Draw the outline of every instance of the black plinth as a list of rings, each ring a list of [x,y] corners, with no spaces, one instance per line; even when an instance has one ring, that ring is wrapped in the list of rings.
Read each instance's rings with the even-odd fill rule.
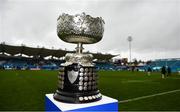
[[[65,102],[74,103],[83,103],[97,101],[101,99],[102,97],[97,87],[97,81],[98,77],[97,72],[94,66],[87,66],[85,67],[79,64],[75,64],[77,63],[67,66],[63,66],[63,69],[60,69],[58,79],[59,77],[58,89],[55,93],[54,95],[54,99]]]

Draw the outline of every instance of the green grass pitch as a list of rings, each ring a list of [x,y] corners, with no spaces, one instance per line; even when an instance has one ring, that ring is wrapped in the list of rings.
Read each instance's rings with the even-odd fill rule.
[[[52,93],[57,89],[57,80],[58,71],[48,71],[44,70],[38,71],[24,71],[10,70],[4,71],[6,70],[0,70],[0,111],[7,110],[44,110],[45,94]],[[168,77],[162,80],[160,73],[152,73],[150,77],[144,72],[117,71],[99,71],[99,88],[102,94],[119,100],[120,101],[145,96],[161,93],[169,91],[176,90],[180,89],[180,75],[175,73]],[[149,110],[147,111],[156,110],[156,111],[163,110],[169,110],[171,111],[176,110],[180,110],[180,91],[171,93],[155,96],[128,102],[119,103],[119,110],[124,110],[128,111],[135,110],[139,111],[140,110]]]

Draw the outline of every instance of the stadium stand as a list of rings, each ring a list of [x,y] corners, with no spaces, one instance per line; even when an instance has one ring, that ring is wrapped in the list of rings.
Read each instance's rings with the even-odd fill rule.
[[[60,49],[55,49],[39,48],[35,48],[24,46],[26,45],[18,46],[6,45],[5,43],[1,43],[0,46],[0,69],[21,69],[38,70],[42,69],[51,70],[55,70],[59,69],[60,65],[65,62],[62,57],[64,57],[66,53],[73,53],[76,51],[68,51]],[[117,55],[106,54],[98,53],[91,53],[94,57],[94,62],[96,65],[97,69],[106,70],[130,70],[128,69],[132,67],[131,66],[114,63],[110,62],[110,60]],[[168,67],[167,66],[171,68],[172,72],[179,72],[180,70],[180,58],[174,58],[170,59],[159,59],[152,61],[149,63],[142,65],[137,65],[136,68],[140,71],[147,71],[148,67],[149,67],[154,71],[160,71],[161,67],[164,66]],[[47,60],[46,57],[49,57]],[[91,52],[87,52],[85,53],[89,53]]]
[[[105,62],[99,61],[97,62],[93,62],[95,63],[98,70],[126,70],[129,68],[127,66],[121,65],[117,65],[112,62]]]
[[[5,69],[24,69],[37,70],[41,69],[52,70],[59,69],[61,63],[62,63],[65,61],[61,58],[64,57],[66,53],[73,53],[76,51],[68,51],[60,49],[56,50],[55,49],[37,48],[27,47],[23,45],[21,46],[16,46],[6,45],[5,43],[1,43],[0,46],[0,68]],[[99,61],[104,61],[106,62],[116,55],[97,53],[90,53],[93,54],[94,58],[95,59]],[[105,63],[101,63],[101,65],[98,65],[98,68],[101,69],[111,69],[115,66],[110,65],[112,64]],[[45,59],[46,57],[50,57],[49,59]]]
[[[148,66],[149,67],[154,71],[159,71],[160,70],[162,66],[170,67],[172,72],[176,72],[180,71],[180,59],[178,58],[174,58],[170,59],[159,59],[152,61],[148,64],[146,66],[145,65],[143,69],[147,70]]]

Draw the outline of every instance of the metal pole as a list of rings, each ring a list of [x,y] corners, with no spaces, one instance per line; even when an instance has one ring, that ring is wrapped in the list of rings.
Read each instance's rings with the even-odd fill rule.
[[[129,48],[130,60],[130,65],[131,63],[131,41],[129,41]]]
[[[131,46],[132,37],[130,36],[129,35],[127,39],[129,43],[129,59],[130,61],[129,61],[131,65]]]

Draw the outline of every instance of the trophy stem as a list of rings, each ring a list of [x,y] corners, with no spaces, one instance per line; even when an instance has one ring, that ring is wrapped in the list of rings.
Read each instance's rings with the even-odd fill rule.
[[[78,43],[76,49],[76,53],[81,54],[83,49],[83,47],[82,43]]]

